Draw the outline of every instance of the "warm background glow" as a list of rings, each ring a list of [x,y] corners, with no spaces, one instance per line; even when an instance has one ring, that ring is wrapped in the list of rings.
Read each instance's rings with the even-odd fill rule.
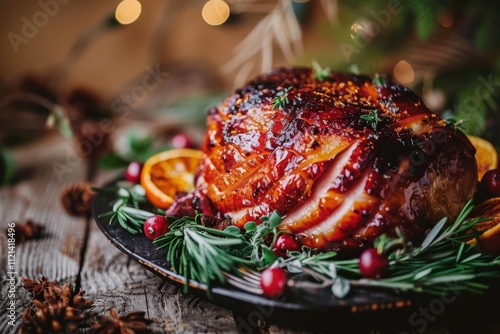
[[[229,17],[230,13],[230,9],[228,4],[222,0],[209,0],[204,6],[202,10],[202,16],[206,23],[215,26],[223,24]]]
[[[139,1],[135,0],[124,0],[119,3],[116,9],[115,16],[118,22],[125,25],[135,22],[138,18],[140,16],[142,7]]]
[[[407,61],[403,60],[400,60],[395,66],[393,70],[393,73],[394,77],[399,83],[404,84],[409,84],[414,81],[414,71],[412,67]]]

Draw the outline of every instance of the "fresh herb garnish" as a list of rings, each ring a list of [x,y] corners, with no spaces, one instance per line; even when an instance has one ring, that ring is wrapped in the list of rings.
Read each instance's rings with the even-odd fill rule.
[[[335,254],[327,253],[317,255],[292,252],[290,258],[282,262],[281,266],[299,273],[304,271],[315,281],[304,284],[298,281],[295,286],[299,288],[304,285],[310,288],[311,286],[322,287],[331,285],[332,292],[345,292],[347,285],[358,286],[374,286],[394,289],[437,294],[441,294],[455,290],[480,293],[489,287],[485,284],[478,281],[479,278],[500,277],[500,256],[493,256],[480,253],[473,245],[469,245],[462,241],[472,238],[478,238],[479,234],[474,227],[479,223],[490,219],[482,217],[471,219],[466,219],[474,207],[471,200],[464,208],[454,223],[446,227],[447,219],[444,218],[435,225],[421,244],[417,246],[407,241],[401,231],[397,230],[397,237],[392,238],[384,234],[377,238],[374,246],[385,251],[389,260],[389,273],[386,277],[379,279],[369,279],[361,278],[358,267],[358,258],[338,261],[333,259]],[[343,289],[335,288],[334,284],[340,278]],[[354,279],[345,279],[354,274]]]
[[[249,222],[241,229],[235,226],[229,226],[224,231],[203,226],[201,216],[177,218],[168,217],[171,231],[154,240],[159,249],[167,249],[167,259],[175,272],[185,277],[188,282],[194,280],[208,286],[208,294],[214,282],[233,284],[252,292],[259,291],[260,287],[256,281],[259,271],[272,265],[287,269],[294,289],[309,289],[330,287],[332,294],[339,298],[345,297],[353,286],[369,286],[399,290],[441,294],[456,290],[480,293],[489,287],[480,279],[500,277],[500,257],[480,253],[477,248],[464,242],[480,235],[474,226],[489,219],[483,217],[468,219],[474,205],[469,201],[453,224],[447,224],[447,219],[439,220],[420,245],[415,245],[406,239],[402,232],[396,228],[396,236],[380,235],[373,245],[386,255],[389,261],[389,269],[386,275],[379,279],[368,279],[361,276],[359,269],[359,258],[336,259],[337,252],[323,252],[303,246],[301,251],[289,251],[286,259],[277,256],[273,251],[274,244],[279,234],[287,232],[277,229],[283,218],[275,211],[268,217],[261,217],[261,223]],[[121,226],[131,233],[138,233],[144,221],[154,213],[138,209],[141,196],[140,191],[120,188],[119,197],[111,212],[102,215],[111,216],[110,223],[117,218]]]
[[[117,200],[113,203],[112,210],[99,215],[98,218],[110,216],[109,220],[109,224],[112,224],[116,219],[122,228],[133,234],[143,233],[143,229],[144,221],[148,218],[154,215],[154,213],[139,209],[139,204],[146,202],[145,193],[144,189],[140,185],[136,185],[130,188],[120,187],[116,192],[117,196]],[[98,192],[107,192],[107,189],[93,189]]]
[[[387,80],[386,79],[382,77],[377,74],[376,73],[372,81],[372,84],[376,86],[385,86],[387,84]]]
[[[378,114],[378,109],[373,109],[375,110],[371,110],[368,114],[364,114],[360,116],[360,118],[370,124],[370,125],[375,131],[377,128],[378,124],[381,120]]]
[[[347,68],[347,72],[358,75],[359,74],[363,73],[365,71],[358,65],[360,64],[352,63],[354,64],[350,64]]]
[[[46,121],[46,127],[51,128],[56,124],[61,134],[66,137],[69,138],[73,137],[73,131],[69,117],[68,112],[65,108],[58,104],[54,104],[54,105],[51,109]]]
[[[447,126],[454,130],[455,133],[460,130],[461,131],[466,131],[467,129],[467,128],[466,124],[468,120],[466,119],[462,119],[458,120],[458,121],[452,118],[448,118],[450,119],[446,119],[446,122]]]
[[[245,235],[251,250],[249,258],[258,266],[261,267],[272,264],[277,258],[277,256],[272,249],[272,247],[275,243],[280,232],[279,233],[278,227],[282,219],[278,212],[274,211],[269,217],[265,216],[261,218],[262,223],[258,225],[254,222],[247,222],[244,227],[246,232]],[[273,236],[270,246],[265,244],[265,239],[263,239],[269,235]]]
[[[168,218],[170,231],[154,240],[154,243],[158,245],[158,249],[167,248],[167,259],[175,272],[183,276],[188,280],[194,280],[205,284],[210,287],[213,282],[225,283],[225,273],[238,273],[238,268],[243,265],[253,265],[252,261],[240,257],[236,255],[231,254],[232,251],[241,250],[245,245],[244,239],[241,234],[231,233],[203,226],[201,222],[201,215],[197,215],[195,218],[185,217],[178,219],[172,218]],[[189,286],[186,283],[185,288]]]
[[[331,71],[332,70],[328,67],[323,68],[317,61],[312,61],[313,73],[312,75],[314,79],[316,79],[320,81],[324,81],[330,78]]]
[[[289,103],[289,99],[288,97],[289,91],[294,87],[290,87],[282,90],[277,93],[276,94],[271,103],[271,108],[275,110],[278,109],[284,110],[285,106]]]

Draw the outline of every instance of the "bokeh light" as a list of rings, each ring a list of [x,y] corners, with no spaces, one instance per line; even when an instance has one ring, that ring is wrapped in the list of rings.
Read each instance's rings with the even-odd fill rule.
[[[125,25],[135,22],[141,14],[142,7],[140,2],[136,0],[124,0],[119,3],[116,9],[115,13],[115,17],[118,22]]]
[[[445,9],[440,10],[437,16],[438,20],[439,23],[444,27],[448,28],[452,27],[454,20],[453,15],[450,10],[449,10],[445,8]]]
[[[395,66],[393,70],[393,73],[394,77],[399,83],[404,84],[408,84],[414,81],[414,72],[413,68],[410,63],[404,60],[400,60]]]
[[[223,24],[229,18],[230,12],[230,7],[225,1],[221,0],[209,0],[204,6],[202,10],[202,16],[205,22],[213,26],[217,26]]]

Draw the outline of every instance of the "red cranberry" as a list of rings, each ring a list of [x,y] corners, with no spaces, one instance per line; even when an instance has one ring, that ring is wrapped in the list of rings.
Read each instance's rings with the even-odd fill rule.
[[[493,169],[486,172],[483,176],[481,180],[480,187],[482,191],[486,196],[491,198],[494,197],[500,197],[500,169]]]
[[[301,247],[300,246],[300,245],[296,240],[291,234],[281,234],[277,239],[273,251],[279,256],[285,258],[287,257],[287,251],[299,251]]]
[[[125,178],[130,182],[135,183],[139,183],[142,169],[142,163],[141,163],[137,161],[133,161],[131,162],[130,162],[125,171]]]
[[[385,255],[379,254],[375,248],[370,248],[363,251],[359,258],[359,269],[362,275],[366,278],[378,278],[382,277],[385,273],[388,267],[388,261]]]
[[[171,140],[171,144],[173,148],[194,148],[194,146],[193,142],[189,136],[187,134],[183,133],[179,133],[174,136],[173,136]]]
[[[281,268],[275,267],[277,268],[269,268],[265,270],[261,273],[260,284],[264,295],[268,297],[274,298],[278,298],[283,295],[286,287],[287,279],[287,274],[285,270]]]
[[[163,216],[159,215],[154,215],[146,220],[143,227],[143,231],[146,236],[151,240],[153,240],[158,237],[165,234],[169,231],[169,227],[167,219]]]

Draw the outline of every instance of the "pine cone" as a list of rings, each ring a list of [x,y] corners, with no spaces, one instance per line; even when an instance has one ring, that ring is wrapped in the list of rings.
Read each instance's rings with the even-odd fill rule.
[[[119,315],[115,308],[109,310],[111,317],[105,316],[98,316],[96,322],[92,326],[95,334],[130,334],[153,333],[149,326],[153,321],[144,317],[145,312],[133,312],[121,317]]]
[[[29,220],[24,223],[25,224],[17,223],[14,225],[15,234],[14,238],[16,243],[21,243],[25,241],[39,239],[43,234],[45,227],[32,221],[33,220]],[[8,229],[6,231],[9,235]]]
[[[93,305],[93,300],[85,300],[83,297],[84,292],[81,291],[75,295],[71,284],[67,283],[59,293],[52,287],[47,287],[43,293],[43,298],[45,302],[36,299],[32,302],[36,310],[29,306],[24,312],[20,329],[18,334],[34,334],[57,333],[66,332],[73,333],[77,331],[82,322],[86,320],[94,314],[85,310]]]
[[[88,182],[79,182],[68,185],[61,192],[60,198],[65,211],[74,216],[89,217],[91,216],[91,200],[95,194]]]

